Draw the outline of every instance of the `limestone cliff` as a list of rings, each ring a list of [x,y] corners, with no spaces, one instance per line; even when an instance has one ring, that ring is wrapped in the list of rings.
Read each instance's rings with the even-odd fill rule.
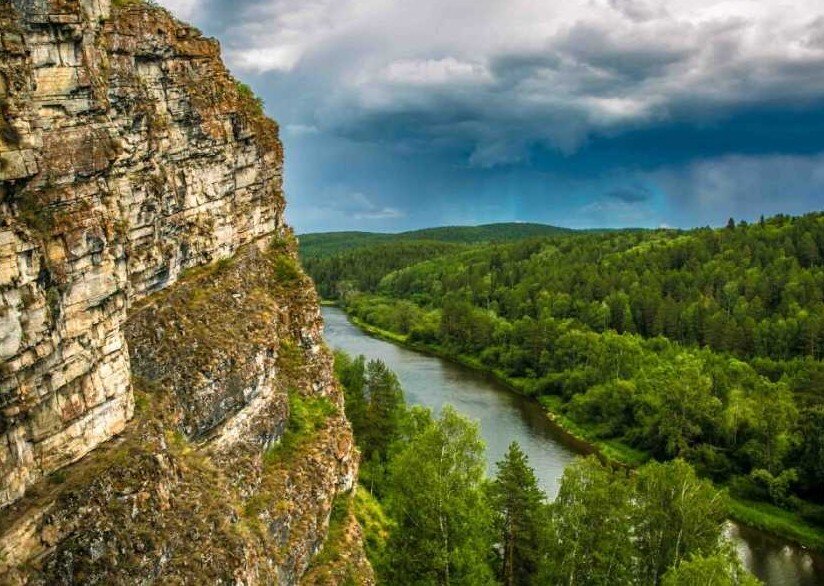
[[[297,583],[323,543],[334,501],[352,486],[358,463],[323,340],[315,290],[296,264],[293,237],[283,221],[282,152],[276,128],[247,89],[234,81],[220,61],[218,44],[158,8],[126,0],[0,0],[0,369],[0,574],[7,583]],[[361,560],[340,575],[370,581],[368,564],[356,550],[347,559]]]

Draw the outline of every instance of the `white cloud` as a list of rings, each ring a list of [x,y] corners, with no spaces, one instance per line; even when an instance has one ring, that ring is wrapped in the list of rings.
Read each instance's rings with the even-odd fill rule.
[[[584,100],[590,112],[590,119],[597,123],[606,125],[610,123],[645,118],[651,113],[654,107],[653,100],[636,97],[586,97]]]
[[[178,18],[184,20],[189,20],[195,15],[195,11],[199,4],[199,0],[164,0],[160,3],[167,8]]]
[[[448,83],[463,83],[486,82],[491,80],[491,74],[483,65],[461,61],[452,57],[440,59],[406,60],[393,61],[384,70],[384,79],[391,83],[418,85],[434,85]]]
[[[284,45],[275,47],[255,48],[230,52],[230,56],[239,69],[259,72],[274,71],[289,71],[294,68],[301,56],[302,49],[297,46]]]

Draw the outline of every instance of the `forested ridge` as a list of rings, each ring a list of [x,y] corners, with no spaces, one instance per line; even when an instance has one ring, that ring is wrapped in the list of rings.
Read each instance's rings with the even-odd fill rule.
[[[300,237],[301,246],[300,251],[304,265],[313,272],[319,293],[326,298],[345,296],[353,291],[352,285],[360,291],[371,291],[375,289],[383,276],[392,271],[435,257],[467,249],[470,244],[511,241],[531,237],[571,234],[572,230],[542,224],[522,223],[500,223],[477,226],[449,226],[425,229],[394,234],[358,232],[342,232],[307,234]]]
[[[618,459],[638,463],[651,456],[663,460],[680,457],[692,463],[701,474],[728,485],[738,499],[779,507],[819,527],[824,523],[824,369],[821,361],[824,342],[824,213],[796,217],[778,216],[750,224],[730,222],[721,229],[630,231],[568,234],[495,243],[463,244],[460,249],[436,251],[429,243],[389,243],[376,249],[360,248],[305,263],[324,296],[338,298],[352,316],[447,354],[461,356],[495,372],[540,401],[589,438],[598,441]],[[806,540],[821,545],[819,531]]]
[[[532,237],[540,237],[573,233],[573,230],[544,224],[515,222],[511,223],[500,223],[472,226],[446,226],[396,233],[381,233],[352,231],[342,232],[313,233],[301,235],[301,254],[304,259],[321,258],[336,255],[343,251],[378,244],[411,241],[432,241],[468,244],[486,242],[500,242]]]
[[[381,243],[345,251],[325,258],[305,257],[303,261],[305,267],[311,267],[319,294],[324,298],[346,297],[359,291],[374,291],[386,274],[431,258],[466,249],[464,245],[460,244],[427,240]],[[346,279],[340,279],[339,275],[345,275]]]

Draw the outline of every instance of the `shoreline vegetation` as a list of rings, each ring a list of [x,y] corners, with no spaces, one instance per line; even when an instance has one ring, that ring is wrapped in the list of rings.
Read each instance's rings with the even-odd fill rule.
[[[362,457],[353,512],[364,528],[365,550],[379,583],[396,584],[545,584],[576,583],[678,586],[701,584],[752,586],[763,583],[749,573],[724,536],[726,523],[726,495],[706,479],[699,478],[693,467],[680,458],[664,463],[651,461],[633,470],[614,467],[593,456],[578,459],[564,469],[556,498],[549,502],[525,453],[515,440],[488,473],[486,449],[479,425],[446,404],[437,414],[425,405],[408,405],[399,379],[384,361],[335,350],[335,372],[346,398],[345,410]],[[600,531],[589,530],[598,522]]]
[[[568,444],[583,455],[594,454],[605,463],[633,469],[652,459],[649,454],[615,440],[603,440],[594,438],[589,430],[558,411],[549,397],[542,401],[528,395],[524,390],[523,383],[483,364],[474,357],[454,353],[436,344],[408,340],[409,336],[390,331],[371,324],[353,315],[337,301],[327,299],[320,302],[323,306],[340,308],[346,314],[349,321],[367,334],[410,349],[444,359],[488,375],[510,390],[539,403]],[[729,498],[729,519],[741,524],[787,540],[797,545],[824,554],[824,532],[803,520],[799,514],[778,507],[769,503],[745,500],[730,493]],[[722,484],[721,488],[729,488]]]

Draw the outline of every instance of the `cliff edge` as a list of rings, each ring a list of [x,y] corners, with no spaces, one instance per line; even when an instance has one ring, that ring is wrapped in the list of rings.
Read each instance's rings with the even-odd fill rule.
[[[276,124],[263,115],[261,105],[221,64],[217,43],[171,17],[165,10],[131,0],[17,0],[0,2],[0,436],[0,582],[60,584],[85,583],[297,583],[304,575],[371,584],[371,571],[360,549],[356,524],[347,529],[346,568],[328,572],[311,564],[323,546],[333,508],[344,506],[357,473],[357,457],[326,347],[314,288],[297,264],[294,240],[283,219],[282,152]],[[352,525],[351,514],[335,516]]]

